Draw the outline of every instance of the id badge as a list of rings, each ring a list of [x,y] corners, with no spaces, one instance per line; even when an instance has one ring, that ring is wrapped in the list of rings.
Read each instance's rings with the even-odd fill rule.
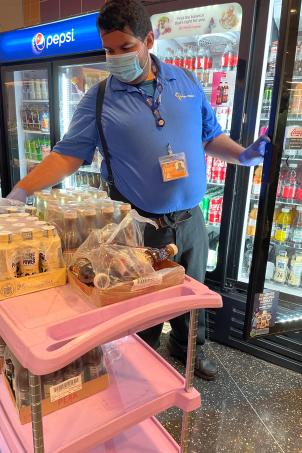
[[[181,179],[187,177],[188,175],[186,160],[185,153],[178,153],[176,154],[168,154],[170,155],[159,157],[159,161],[161,168],[163,179],[164,182],[168,182],[174,180]]]

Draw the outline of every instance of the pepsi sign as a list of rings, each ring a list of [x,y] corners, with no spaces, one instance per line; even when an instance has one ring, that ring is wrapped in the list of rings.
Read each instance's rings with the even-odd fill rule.
[[[39,26],[12,31],[0,34],[0,63],[28,60],[53,57],[64,55],[100,50],[102,49],[102,41],[96,24],[98,13],[93,13],[87,15]]]

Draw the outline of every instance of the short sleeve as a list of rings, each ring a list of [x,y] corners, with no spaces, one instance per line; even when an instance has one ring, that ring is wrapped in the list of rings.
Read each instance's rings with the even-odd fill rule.
[[[61,154],[78,158],[84,161],[84,164],[91,164],[98,141],[98,133],[96,123],[96,102],[98,85],[95,85],[87,92],[78,105],[76,110],[73,116],[68,130],[61,141],[60,141],[54,146],[53,151]]]

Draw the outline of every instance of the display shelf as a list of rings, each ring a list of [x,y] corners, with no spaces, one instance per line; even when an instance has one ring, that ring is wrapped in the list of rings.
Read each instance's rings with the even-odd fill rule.
[[[24,129],[24,131],[23,129],[24,133],[31,134],[48,135],[50,135],[50,131],[33,130],[28,130]]]
[[[32,99],[30,100],[22,99],[22,102],[25,103],[35,104],[42,103],[49,103],[49,99],[45,99],[41,100],[43,99],[32,100]]]
[[[282,284],[269,280],[265,280],[265,289],[276,291],[277,291],[281,293],[292,295],[299,297],[301,297],[301,291],[302,291],[301,287],[295,288],[290,286],[286,284]],[[249,283],[249,279],[245,276],[241,274],[239,280],[244,283]]]
[[[291,202],[289,201],[282,201],[284,200],[280,198],[276,198],[276,204],[280,204],[290,206],[300,206],[302,203],[302,201]],[[252,194],[250,196],[250,200],[255,202],[259,202],[259,196]]]
[[[285,156],[281,158],[283,159],[282,160],[286,161],[297,162],[302,162],[302,157],[300,158],[294,157],[294,158],[289,156]]]
[[[108,361],[107,365],[110,378],[110,385],[106,390],[86,399],[44,417],[43,421],[45,437],[45,451],[50,453],[61,451],[72,453],[79,451],[85,451],[116,436],[120,432],[170,407],[176,406],[187,411],[196,410],[200,405],[200,396],[197,391],[185,392],[185,379],[159,355],[136,336],[130,336],[115,343],[115,354],[116,360]],[[2,378],[0,385],[1,400],[0,405],[0,426],[6,426],[11,433],[9,446],[15,453],[19,442],[27,453],[32,452],[32,435],[31,424],[21,425],[16,412]],[[67,431],[65,420],[70,420]],[[4,433],[7,443],[9,437]],[[17,431],[19,438],[14,438]]]
[[[275,245],[280,247],[284,247],[292,249],[299,251],[302,251],[302,243],[301,245],[290,242],[280,242],[276,240],[272,239],[271,240],[270,242]]]
[[[207,184],[208,185],[223,187],[225,186],[225,183],[221,183],[208,181]]]

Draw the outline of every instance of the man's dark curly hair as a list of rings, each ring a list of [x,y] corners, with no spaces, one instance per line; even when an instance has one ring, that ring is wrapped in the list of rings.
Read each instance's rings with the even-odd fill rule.
[[[101,32],[109,33],[115,31],[123,31],[127,27],[131,30],[134,36],[144,40],[149,32],[152,31],[152,24],[148,13],[146,9],[139,0],[110,0],[105,3],[105,5],[101,8],[97,23]]]

